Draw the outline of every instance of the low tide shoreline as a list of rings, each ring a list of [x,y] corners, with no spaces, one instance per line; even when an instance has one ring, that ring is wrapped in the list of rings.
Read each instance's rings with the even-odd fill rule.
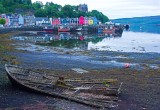
[[[122,68],[92,69],[88,69],[89,71],[88,73],[82,74],[78,74],[73,71],[69,70],[62,70],[63,68],[58,70],[50,69],[45,69],[37,68],[38,71],[45,72],[53,74],[61,75],[69,77],[92,78],[115,78],[119,80],[121,82],[123,82],[122,92],[119,99],[119,106],[114,109],[119,110],[124,110],[128,109],[133,110],[159,110],[160,108],[159,101],[158,97],[159,97],[160,86],[159,83],[160,73],[160,69],[156,69],[146,68],[142,70],[137,70],[130,68]],[[20,65],[26,61],[22,59],[26,57],[22,55],[20,58],[18,55],[11,53],[19,53],[17,54],[26,53],[23,51],[18,51],[13,48],[7,47],[6,48],[8,42],[10,44],[15,43],[6,39],[4,39],[14,34],[10,34],[6,35],[5,36],[1,34],[0,41],[5,43],[1,43],[1,44],[4,48],[0,51],[3,55],[0,60],[0,109],[27,109],[25,110],[34,109],[41,109],[48,110],[52,109],[57,110],[68,110],[72,109],[77,110],[96,110],[96,108],[86,106],[72,102],[57,98],[38,94],[25,91],[18,88],[13,87],[7,77],[6,72],[4,68],[4,64],[10,62],[14,63],[19,62],[16,64]],[[28,64],[30,63],[32,66],[32,62],[27,63],[27,68],[33,68]],[[5,55],[9,55],[8,59],[3,59],[7,56]],[[69,54],[63,54],[63,56],[67,56]],[[83,63],[78,64],[83,66]],[[28,54],[32,55],[32,53],[28,53],[27,51]],[[118,54],[113,52],[112,54]],[[54,54],[58,56],[60,54]],[[61,63],[64,64],[63,60]],[[18,61],[21,59],[21,62]],[[7,53],[9,52],[10,54]]]

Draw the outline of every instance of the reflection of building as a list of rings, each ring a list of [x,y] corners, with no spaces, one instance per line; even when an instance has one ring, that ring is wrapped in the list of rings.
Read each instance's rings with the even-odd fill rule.
[[[80,4],[78,8],[79,11],[88,12],[88,8],[87,4]]]
[[[58,47],[68,48],[73,49],[73,48],[76,49],[82,49],[84,50],[88,49],[89,44],[97,45],[95,44],[103,42],[104,39],[109,39],[107,40],[112,39],[118,38],[121,36],[116,36],[112,34],[113,35],[109,34],[100,33],[98,34],[88,34],[82,33],[72,34],[68,32],[61,32],[57,34],[43,34],[34,36],[34,35],[29,37],[27,36],[22,36],[14,37],[15,40],[27,41],[35,43],[38,45]]]

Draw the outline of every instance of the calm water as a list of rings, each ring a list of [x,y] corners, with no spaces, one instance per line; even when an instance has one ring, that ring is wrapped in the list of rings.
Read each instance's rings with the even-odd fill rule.
[[[101,33],[94,35],[84,33],[80,33],[80,32],[76,34],[66,33],[60,33],[56,35],[52,34],[46,34],[38,36],[18,36],[13,38],[13,39],[18,40],[32,42],[32,44],[41,45],[51,47],[57,47],[73,49],[91,50],[106,51],[111,51],[130,52],[138,52],[142,53],[147,52],[153,52],[160,53],[160,34],[156,34],[141,32],[126,32],[124,31],[122,35],[115,35],[101,34]]]
[[[159,53],[160,51],[160,34],[143,33],[141,32],[124,32],[122,36],[123,37],[117,38],[105,38],[101,41],[95,44],[91,42],[88,43],[88,47],[89,51],[90,49],[105,50],[114,51],[131,52],[154,52]]]

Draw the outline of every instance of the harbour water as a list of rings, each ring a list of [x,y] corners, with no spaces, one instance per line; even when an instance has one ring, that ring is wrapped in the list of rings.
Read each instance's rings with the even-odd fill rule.
[[[30,53],[23,53],[17,55],[23,59],[24,65],[30,64],[31,61],[34,61],[33,66],[44,68],[61,68],[70,69],[77,67],[78,68],[96,69],[109,68],[121,68],[125,66],[125,64],[129,64],[131,68],[142,69],[147,67],[152,68],[159,68],[159,61],[158,61],[160,54],[160,34],[141,32],[124,31],[122,35],[100,34],[102,33],[94,34],[89,34],[80,32],[75,34],[69,33],[47,34],[24,36],[26,35],[15,36],[10,38],[18,42],[14,45],[18,50],[22,50],[32,52]],[[65,62],[67,66],[61,65],[61,61]],[[58,66],[53,63],[58,61]],[[153,60],[147,60],[151,58]],[[70,62],[69,64],[66,62]]]
[[[32,50],[34,47],[38,49],[37,46],[45,46],[47,50],[51,47],[54,47],[79,50],[88,50],[107,51],[126,52],[149,53],[147,52],[160,53],[160,34],[151,33],[139,32],[124,31],[122,35],[118,35],[102,34],[101,33],[97,34],[85,34],[79,33],[75,34],[67,33],[58,33],[57,35],[53,34],[47,34],[32,36],[17,36],[12,39],[33,43],[30,49],[29,48],[28,46],[27,46],[29,50]]]
[[[102,41],[98,42],[95,44],[91,42],[88,43],[88,47],[89,51],[91,49],[96,49],[102,51],[102,50],[105,51],[113,51],[130,52],[136,52],[140,53],[151,52],[160,53],[160,34],[156,34],[141,32],[124,32],[122,36],[122,37],[117,38],[113,37],[104,38]]]

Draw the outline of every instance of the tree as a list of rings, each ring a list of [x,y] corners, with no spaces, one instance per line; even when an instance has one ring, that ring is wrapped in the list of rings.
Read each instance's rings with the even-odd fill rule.
[[[37,17],[46,17],[47,15],[45,10],[43,9],[38,9],[40,10],[36,10],[35,15]]]
[[[109,21],[109,18],[103,14],[103,13],[96,10],[93,10],[87,14],[90,16],[94,16],[98,19],[103,23],[105,23],[105,22]]]
[[[70,5],[65,5],[62,9],[63,12],[65,17],[73,17],[74,15],[74,11],[73,13],[74,8]]]
[[[62,6],[60,5],[55,4],[51,2],[47,2],[44,7],[44,11],[45,10],[48,17],[59,17],[63,16],[63,13],[61,11]]]
[[[5,11],[5,9],[1,3],[0,4],[0,13],[4,13]]]
[[[2,1],[3,5],[3,6],[8,7],[12,6],[14,3],[14,1],[12,0],[4,0]]]
[[[0,13],[16,13],[20,14],[31,13],[35,14],[36,17],[46,17],[46,16],[50,17],[54,17],[59,18],[57,17],[65,18],[63,17],[76,18],[81,16],[94,17],[95,17],[103,23],[108,21],[109,20],[108,17],[103,14],[103,13],[96,10],[93,10],[89,12],[78,11],[78,6],[76,6],[66,5],[62,7],[61,5],[56,4],[52,2],[46,2],[45,6],[41,1],[37,1],[33,3],[32,4],[31,0],[0,0]]]
[[[43,7],[43,3],[41,1],[37,1],[33,3],[32,6],[35,10],[40,9]]]
[[[26,4],[29,5],[33,4],[32,3],[31,0],[26,0]]]
[[[0,18],[0,24],[4,25],[6,22],[6,20],[2,18]]]

